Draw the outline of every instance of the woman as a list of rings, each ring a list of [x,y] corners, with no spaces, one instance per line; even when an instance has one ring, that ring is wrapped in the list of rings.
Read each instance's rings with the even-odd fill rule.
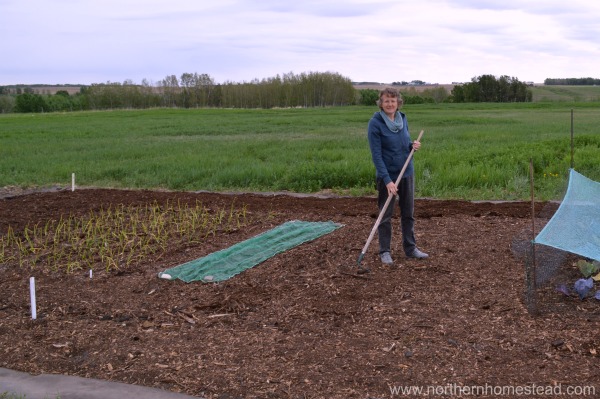
[[[378,227],[378,233],[380,249],[379,253],[382,263],[388,265],[394,265],[391,255],[392,221],[396,199],[398,202],[401,215],[401,226],[403,241],[403,249],[406,256],[410,258],[423,259],[429,256],[417,248],[414,232],[414,167],[411,159],[397,187],[395,183],[412,149],[418,151],[422,144],[418,141],[411,142],[406,116],[400,111],[403,101],[398,91],[392,87],[381,90],[377,104],[380,109],[370,120],[368,126],[368,139],[373,162],[376,169],[376,175],[378,195],[378,204],[380,212],[390,195],[393,197]]]

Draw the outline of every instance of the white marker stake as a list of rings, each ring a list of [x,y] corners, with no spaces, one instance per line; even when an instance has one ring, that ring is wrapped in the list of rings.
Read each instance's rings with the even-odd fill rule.
[[[72,191],[75,191],[75,173],[72,173]]]
[[[93,271],[91,268],[89,271],[89,278],[92,279],[93,275]]]
[[[36,320],[37,316],[36,306],[35,287],[35,279],[34,277],[30,277],[30,294],[31,308],[32,320]]]

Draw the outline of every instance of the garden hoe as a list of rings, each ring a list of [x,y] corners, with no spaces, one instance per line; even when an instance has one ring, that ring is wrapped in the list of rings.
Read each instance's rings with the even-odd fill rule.
[[[369,273],[370,269],[362,267],[361,263],[375,234],[384,214],[388,207],[393,197],[392,195],[389,195],[382,209],[381,210],[368,238],[357,261],[358,269],[357,273],[362,274]],[[408,156],[398,177],[395,182],[397,187],[413,155],[415,150],[413,148]],[[418,137],[416,141],[420,141],[424,132],[425,131],[421,130]]]

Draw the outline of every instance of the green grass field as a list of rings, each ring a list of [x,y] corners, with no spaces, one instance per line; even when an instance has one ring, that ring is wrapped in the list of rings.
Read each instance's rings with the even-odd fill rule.
[[[535,86],[530,88],[532,92],[534,102],[546,102],[550,101],[554,102],[558,101],[563,102],[584,102],[591,101],[596,102],[600,101],[600,87],[596,86],[578,86],[556,85],[541,86]]]
[[[0,116],[0,186],[41,187],[56,185],[71,187],[71,174],[75,173],[77,186],[182,190],[239,191],[285,191],[312,193],[326,190],[349,195],[373,194],[374,168],[371,162],[366,135],[367,124],[376,107],[353,107],[255,110],[233,109],[167,109],[39,114],[9,114]],[[533,159],[536,200],[559,199],[563,197],[571,159],[571,109],[574,113],[574,164],[577,171],[600,182],[600,102],[559,102],[519,104],[449,104],[404,106],[414,139],[423,128],[422,148],[415,156],[417,197],[480,200],[510,200],[530,198],[529,162]]]

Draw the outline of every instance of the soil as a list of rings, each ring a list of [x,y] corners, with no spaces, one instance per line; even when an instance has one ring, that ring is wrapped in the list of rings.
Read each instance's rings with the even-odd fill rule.
[[[564,295],[551,288],[537,290],[536,301],[549,305],[529,313],[530,303],[525,301],[525,258],[515,250],[515,240],[530,228],[532,206],[526,202],[497,203],[417,199],[416,204],[416,231],[419,247],[430,254],[429,260],[405,259],[396,227],[393,252],[398,268],[385,267],[378,261],[376,236],[361,264],[372,272],[357,275],[357,260],[378,215],[374,197],[361,198],[275,194],[232,194],[92,189],[57,190],[45,192],[5,193],[0,197],[0,234],[67,215],[83,215],[111,204],[142,205],[153,202],[202,203],[215,209],[243,204],[253,221],[242,229],[220,232],[200,244],[171,246],[140,265],[123,270],[107,272],[99,265],[91,280],[87,270],[66,273],[22,268],[15,264],[0,264],[0,367],[33,373],[53,373],[125,382],[208,398],[380,398],[401,397],[392,389],[411,386],[437,390],[437,397],[457,397],[467,389],[486,389],[482,397],[512,397],[503,389],[566,389],[595,385],[600,381],[599,302]],[[289,220],[332,221],[343,224],[343,228],[284,252],[222,283],[188,283],[157,278],[158,272],[235,244]],[[29,298],[29,277],[36,277],[37,318],[32,321]],[[537,203],[536,214],[553,204]],[[574,277],[571,265],[561,273]]]

